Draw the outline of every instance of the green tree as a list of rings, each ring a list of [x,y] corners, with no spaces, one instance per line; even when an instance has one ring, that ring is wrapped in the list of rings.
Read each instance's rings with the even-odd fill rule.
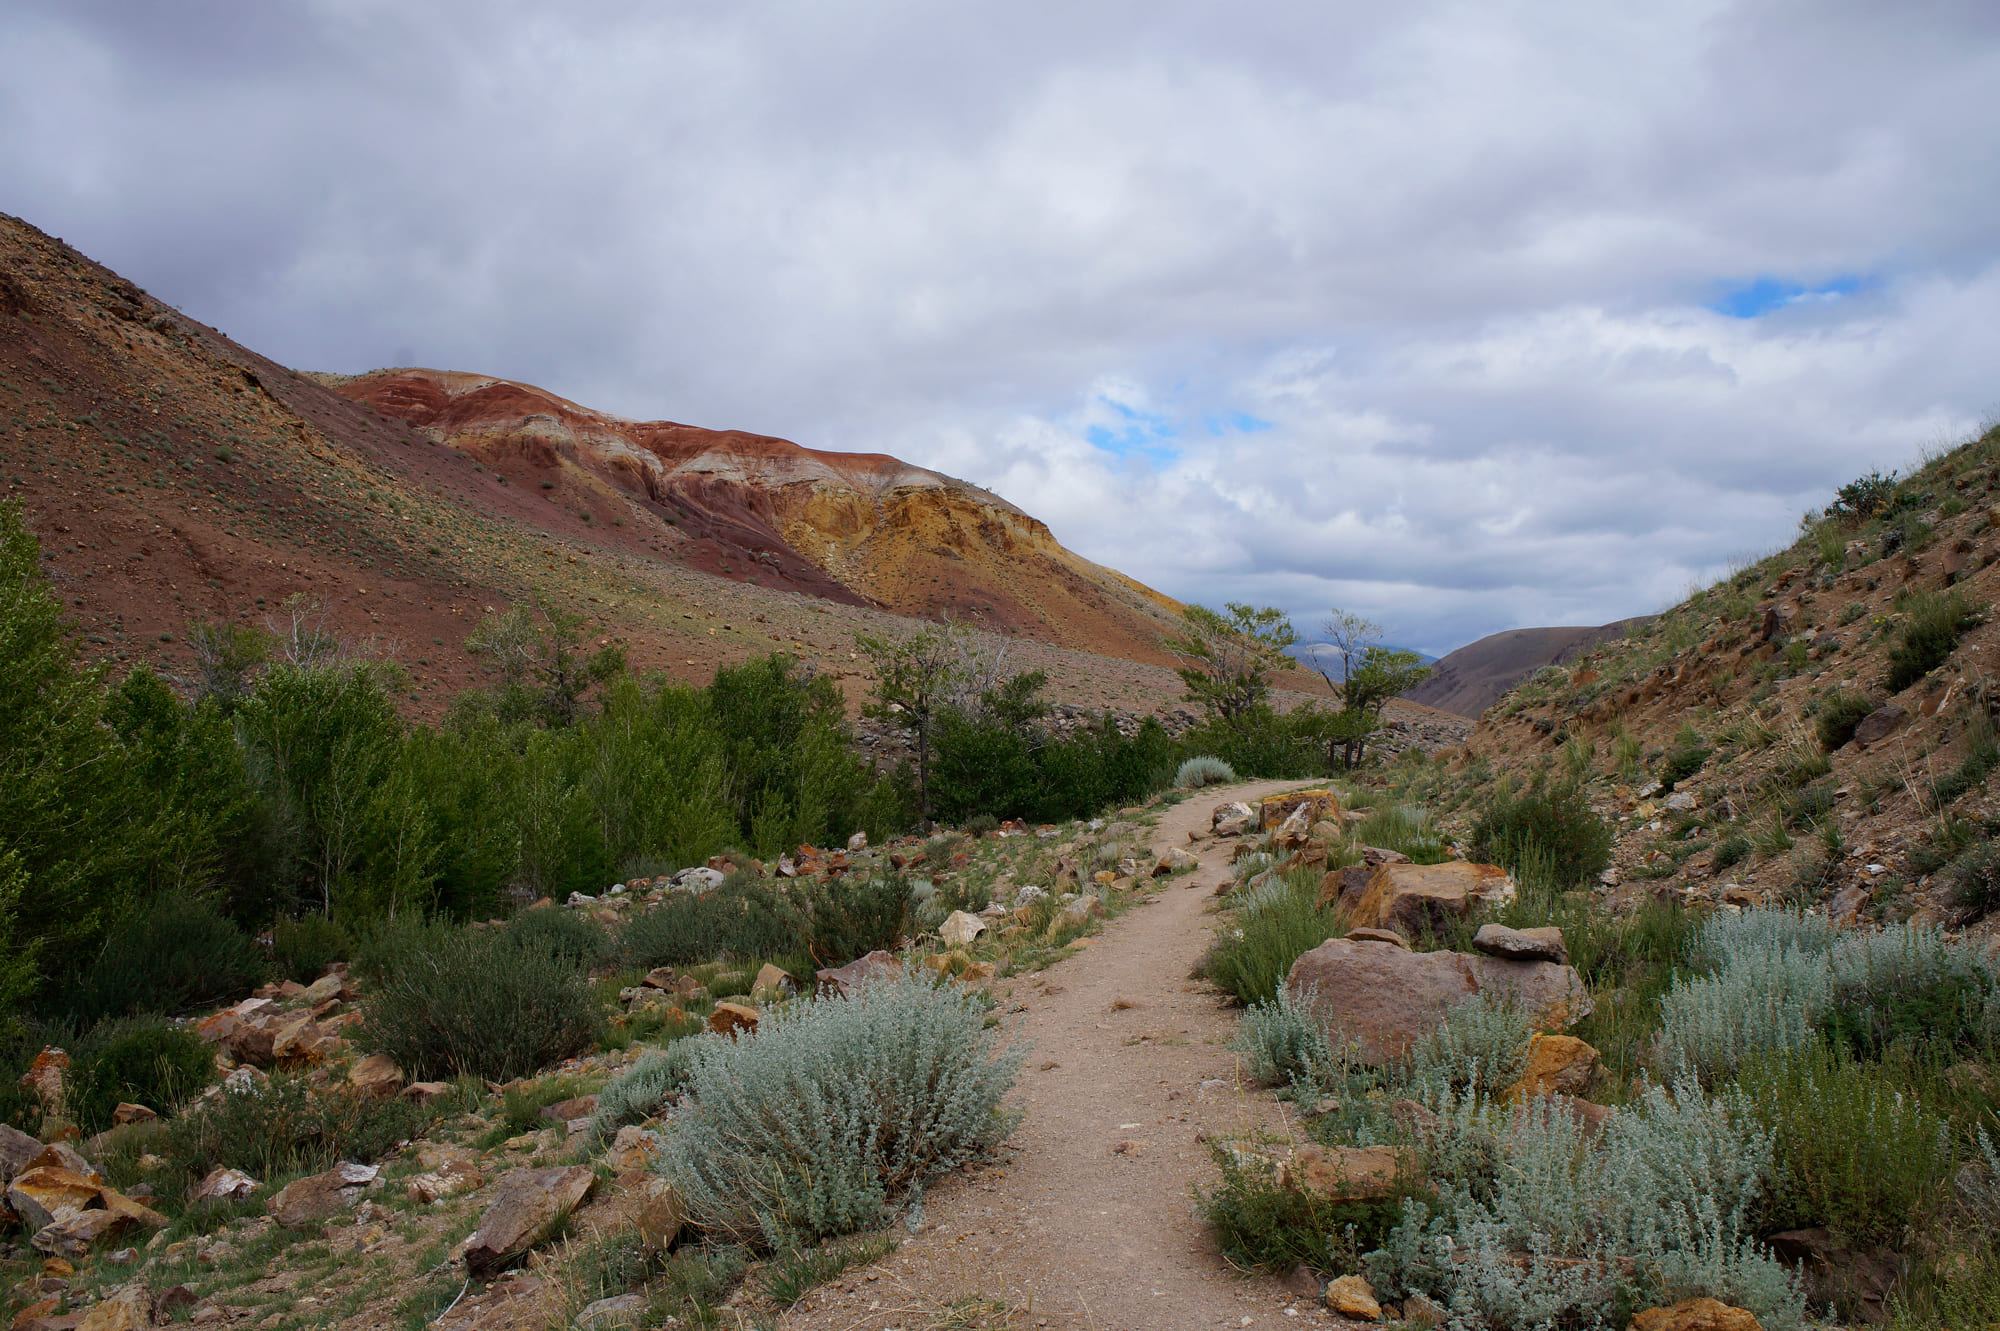
[[[1362,761],[1368,739],[1379,730],[1385,705],[1432,674],[1414,651],[1391,649],[1380,644],[1381,627],[1359,616],[1336,608],[1322,624],[1323,641],[1311,649],[1313,664],[1339,697],[1342,707],[1327,723],[1328,761],[1351,769]]]
[[[251,688],[255,671],[270,660],[275,643],[271,634],[251,625],[190,623],[185,638],[195,658],[197,670],[195,688],[196,700],[212,700],[225,715],[230,714]]]
[[[13,899],[8,973],[34,958],[42,969],[69,963],[89,949],[151,852],[154,808],[137,786],[114,733],[103,724],[105,698],[101,670],[82,668],[59,606],[39,571],[40,545],[26,525],[20,501],[0,502],[0,916]]]
[[[939,716],[956,703],[972,673],[969,657],[971,629],[962,625],[926,626],[896,641],[858,633],[856,646],[871,659],[876,678],[871,700],[863,714],[901,726],[913,735],[917,751],[917,782],[920,822],[927,827],[931,819],[931,752]]]
[[[1213,716],[1232,723],[1254,712],[1268,698],[1271,674],[1294,667],[1286,652],[1299,638],[1285,613],[1274,607],[1257,608],[1233,601],[1221,612],[1193,603],[1182,609],[1182,632],[1163,639],[1161,644],[1182,663],[1176,670],[1187,686],[1186,700],[1200,704]]]
[[[584,695],[592,688],[624,673],[627,664],[623,647],[605,642],[597,651],[585,654],[585,618],[537,596],[530,606],[516,606],[500,614],[485,617],[464,642],[468,652],[492,657],[502,672],[503,690],[501,714],[508,719],[521,719],[531,715],[552,729],[567,728],[578,720]]]

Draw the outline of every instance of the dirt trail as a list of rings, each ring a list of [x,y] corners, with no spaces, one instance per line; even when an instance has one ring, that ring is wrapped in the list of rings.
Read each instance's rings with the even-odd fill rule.
[[[1297,781],[1216,787],[1165,811],[1152,839],[1155,855],[1177,844],[1195,852],[1201,864],[1194,874],[1163,881],[1156,903],[1137,907],[1109,924],[1093,945],[1038,974],[1010,981],[998,991],[1033,1046],[1019,1085],[1027,1116],[1009,1143],[1014,1160],[1001,1169],[939,1181],[926,1199],[927,1224],[888,1258],[818,1290],[781,1321],[791,1331],[852,1331],[943,1326],[1073,1327],[1104,1331],[1230,1326],[1325,1325],[1338,1321],[1264,1277],[1242,1277],[1222,1260],[1193,1210],[1193,1186],[1213,1183],[1217,1173],[1201,1135],[1261,1126],[1285,1131],[1289,1109],[1267,1093],[1238,1085],[1236,1056],[1226,1047],[1237,1018],[1210,987],[1187,978],[1212,939],[1211,891],[1223,878],[1232,841],[1187,844],[1189,830],[1206,830],[1215,803],[1298,788]],[[997,1299],[1015,1308],[1004,1320],[996,1308],[982,1320],[945,1320],[945,1309],[972,1298]]]

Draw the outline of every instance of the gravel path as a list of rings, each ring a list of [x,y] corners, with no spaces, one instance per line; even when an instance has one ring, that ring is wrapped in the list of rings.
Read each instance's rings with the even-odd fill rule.
[[[1227,1047],[1237,1015],[1211,987],[1188,978],[1212,939],[1211,890],[1224,879],[1231,842],[1203,841],[1194,874],[1164,881],[1157,900],[1115,919],[1089,947],[1038,974],[1009,981],[997,992],[1033,1046],[1018,1091],[1027,1116],[1009,1143],[1013,1159],[1000,1167],[938,1182],[927,1197],[927,1225],[889,1257],[817,1290],[781,1321],[790,1331],[833,1331],[1008,1326],[1130,1331],[1152,1328],[1331,1325],[1339,1321],[1265,1277],[1240,1275],[1224,1262],[1193,1210],[1193,1189],[1218,1177],[1203,1136],[1258,1127],[1289,1131],[1289,1107],[1238,1081],[1236,1057]],[[1298,788],[1290,781],[1213,788],[1164,812],[1152,842],[1156,855],[1206,827],[1215,803]]]

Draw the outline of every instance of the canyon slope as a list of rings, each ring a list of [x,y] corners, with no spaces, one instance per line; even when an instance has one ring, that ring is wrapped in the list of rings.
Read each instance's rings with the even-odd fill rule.
[[[989,491],[885,455],[818,451],[775,437],[661,421],[632,421],[589,409],[532,385],[472,374],[424,369],[397,369],[323,380],[338,392],[457,450],[540,499],[551,523],[576,523],[706,572],[732,578],[750,573],[829,599],[872,605],[920,619],[955,618],[979,627],[1127,658],[1165,662],[1157,643],[1179,605],[1129,578],[1080,558],[1058,543],[1044,524]]]
[[[1559,627],[1512,629],[1493,634],[1446,654],[1433,663],[1431,676],[1404,695],[1406,700],[1475,719],[1540,667],[1568,663],[1602,641],[1618,637],[1648,621],[1645,616],[1596,627]]]
[[[854,634],[896,634],[948,614],[988,632],[1014,669],[1045,668],[1059,700],[1145,712],[1176,706],[1180,688],[1157,641],[1178,607],[1168,599],[1064,549],[1041,523],[991,493],[884,456],[827,454],[761,435],[624,421],[507,380],[415,369],[344,378],[296,373],[196,321],[26,222],[0,214],[0,496],[20,499],[44,550],[44,564],[92,657],[192,674],[186,630],[196,621],[286,627],[285,601],[302,595],[340,636],[402,662],[413,712],[430,715],[485,670],[462,646],[480,616],[539,594],[582,614],[593,640],[624,643],[634,666],[705,681],[716,665],[779,649],[816,662],[854,697],[868,686]]]

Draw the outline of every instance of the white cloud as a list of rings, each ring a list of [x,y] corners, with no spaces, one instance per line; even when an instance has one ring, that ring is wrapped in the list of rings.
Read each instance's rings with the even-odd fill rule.
[[[158,17],[113,0],[28,0],[0,16],[12,72],[0,99],[0,172],[11,208],[261,350],[301,365],[348,370],[413,361],[519,376],[610,410],[782,433],[817,446],[882,449],[992,485],[1084,553],[1186,598],[1278,601],[1310,623],[1335,602],[1384,619],[1393,637],[1437,650],[1514,623],[1599,621],[1655,608],[1738,552],[1775,543],[1838,482],[1966,428],[1992,408],[2000,307],[2000,132],[1984,108],[2000,70],[2000,17],[1986,4],[1932,5],[1921,23],[1877,6],[1786,2],[1660,6],[1629,12],[1594,4],[1234,7],[1189,3],[1004,6],[747,4],[703,11],[610,4],[186,4]],[[1760,276],[1808,290],[1859,278],[1853,291],[1735,320],[1705,307]]]

